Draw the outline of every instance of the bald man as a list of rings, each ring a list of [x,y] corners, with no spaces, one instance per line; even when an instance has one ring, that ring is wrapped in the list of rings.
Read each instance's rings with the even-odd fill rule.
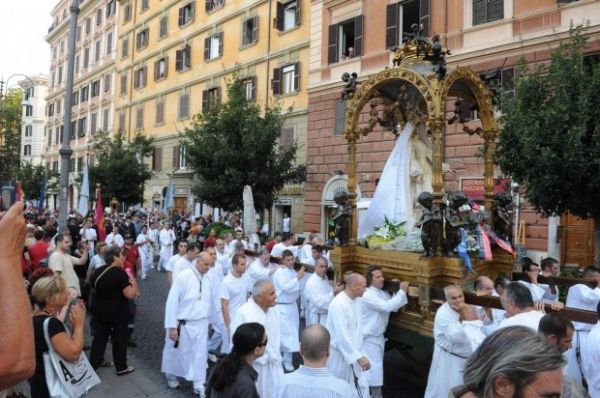
[[[326,326],[331,334],[331,355],[327,362],[327,367],[334,376],[354,386],[360,391],[363,398],[370,397],[368,383],[365,372],[370,369],[370,362],[362,351],[363,341],[361,305],[356,299],[362,296],[366,288],[366,280],[364,276],[353,272],[346,279],[346,288],[334,298],[329,306]],[[357,380],[355,385],[355,376]]]
[[[206,275],[213,260],[207,252],[201,252],[193,267],[182,270],[175,278],[168,295],[165,311],[165,323],[166,335],[163,353],[161,371],[166,374],[167,381],[169,388],[177,388],[179,384],[177,377],[181,377],[193,382],[194,393],[203,397],[206,378],[208,348],[207,343],[208,332],[212,311],[210,279]]]

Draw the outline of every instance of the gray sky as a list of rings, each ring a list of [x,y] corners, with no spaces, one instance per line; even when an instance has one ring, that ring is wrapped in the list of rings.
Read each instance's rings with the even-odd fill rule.
[[[50,48],[44,40],[51,22],[50,12],[58,0],[0,0],[0,78],[4,80],[16,73],[21,73],[30,76],[41,73],[48,74],[50,59]],[[22,79],[17,76],[12,78],[8,82],[11,87]]]

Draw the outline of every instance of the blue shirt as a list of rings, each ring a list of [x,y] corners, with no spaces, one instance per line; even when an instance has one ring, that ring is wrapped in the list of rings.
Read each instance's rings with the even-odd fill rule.
[[[296,371],[284,375],[272,398],[358,398],[357,390],[346,382],[333,376],[326,367],[320,368],[312,368],[301,365]]]

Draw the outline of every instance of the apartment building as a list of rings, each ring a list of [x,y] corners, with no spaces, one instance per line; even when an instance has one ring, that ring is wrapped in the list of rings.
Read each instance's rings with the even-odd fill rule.
[[[35,75],[30,78],[19,81],[19,86],[23,89],[24,95],[23,100],[24,104],[22,113],[21,126],[21,147],[20,154],[21,162],[28,162],[36,165],[43,164],[42,159],[46,134],[46,98],[48,91],[48,75]]]
[[[277,100],[284,109],[294,107],[286,114],[287,120],[281,134],[280,146],[296,140],[301,144],[297,159],[304,163],[306,147],[308,98],[307,94],[310,9],[310,0],[185,0],[119,0],[121,12],[118,21],[118,37],[116,62],[115,127],[131,138],[137,131],[154,138],[156,148],[150,162],[155,175],[146,185],[145,205],[161,209],[164,193],[171,177],[174,182],[174,208],[190,212],[199,201],[192,193],[193,176],[186,164],[185,147],[180,144],[180,133],[191,124],[193,116],[226,100],[226,82],[236,74],[245,81],[247,97],[263,105],[270,105]],[[289,186],[280,191],[274,210],[275,222],[281,219],[284,212],[291,212],[295,228],[303,228],[303,186]]]
[[[47,99],[47,124],[43,160],[49,169],[60,171],[60,159],[59,150],[63,140],[68,139],[73,152],[69,165],[69,182],[68,197],[69,211],[78,203],[79,192],[75,179],[83,170],[84,162],[94,163],[94,158],[89,148],[95,134],[100,131],[111,133],[113,129],[113,124],[115,65],[117,34],[117,0],[80,0],[79,5],[80,11],[78,17],[74,66],[74,84],[72,93],[65,93],[67,69],[67,49],[71,0],[60,0],[51,12],[53,23],[49,29],[46,39],[51,49],[50,78]],[[66,95],[72,95],[71,137],[64,137],[64,100]],[[58,192],[49,193],[48,205],[52,208],[58,207]]]
[[[497,83],[510,91],[516,62],[523,57],[530,63],[547,62],[551,49],[567,37],[570,25],[584,23],[591,38],[589,51],[592,58],[599,48],[596,38],[600,30],[600,1],[594,0],[380,0],[313,0],[311,6],[311,30],[308,91],[309,105],[304,230],[318,230],[325,234],[329,232],[331,216],[335,210],[333,199],[335,192],[346,187],[347,146],[343,137],[345,104],[339,97],[344,84],[340,79],[344,72],[357,73],[359,81],[365,81],[374,73],[392,66],[390,49],[402,43],[403,33],[409,31],[412,23],[422,24],[429,35],[439,32],[443,43],[453,53],[446,59],[451,66],[470,66],[477,72],[490,74]],[[593,257],[593,222],[578,220],[567,216],[545,219],[525,206],[520,211],[519,220],[527,223],[525,243],[535,261],[548,254],[565,262],[589,265]],[[478,154],[483,143],[481,138],[463,133],[461,124],[447,125],[444,139],[445,160],[455,172],[445,176],[445,191],[482,185],[484,164]],[[372,196],[386,160],[394,144],[394,134],[379,127],[357,142],[357,199],[366,204]],[[477,114],[464,106],[470,123],[474,128],[478,123]],[[445,107],[449,117],[456,110],[453,101]]]

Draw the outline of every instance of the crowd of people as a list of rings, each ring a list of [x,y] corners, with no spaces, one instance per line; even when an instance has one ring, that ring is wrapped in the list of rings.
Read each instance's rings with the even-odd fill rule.
[[[51,348],[67,361],[76,361],[84,350],[84,324],[88,316],[92,338],[88,359],[93,369],[112,366],[119,377],[136,371],[127,361],[127,347],[135,347],[135,312],[141,296],[139,286],[153,271],[162,274],[169,289],[165,304],[165,335],[161,367],[168,388],[177,388],[185,381],[192,383],[194,393],[201,397],[310,397],[383,397],[385,334],[390,316],[408,303],[408,282],[397,281],[398,289],[392,293],[384,288],[385,279],[381,267],[369,265],[363,274],[349,272],[336,284],[329,276],[333,267],[324,239],[313,233],[303,242],[288,231],[277,233],[250,257],[249,244],[242,230],[240,216],[233,212],[223,221],[229,228],[219,235],[208,217],[190,218],[177,214],[167,218],[145,211],[109,217],[100,229],[93,219],[72,215],[64,232],[57,232],[55,216],[25,216],[19,203],[0,216],[0,231],[15,231],[0,234],[1,258],[10,265],[0,276],[2,305],[11,309],[11,326],[3,325],[0,356],[9,360],[0,361],[1,387],[14,396],[20,393],[9,389],[27,377],[32,397],[50,397],[42,357]],[[446,301],[436,311],[433,331],[435,344],[425,397],[600,397],[600,325],[570,321],[558,312],[543,313],[544,302],[561,309],[559,287],[538,283],[538,275],[557,276],[561,272],[559,262],[548,257],[539,266],[527,258],[521,263],[528,280],[513,282],[501,276],[494,281],[481,275],[473,283],[477,295],[499,297],[503,310],[467,305],[461,286],[445,286]],[[595,289],[585,284],[572,285],[566,296],[566,307],[600,312],[600,268],[586,267],[583,277],[596,282]],[[112,362],[104,358],[109,339],[112,347]]]

